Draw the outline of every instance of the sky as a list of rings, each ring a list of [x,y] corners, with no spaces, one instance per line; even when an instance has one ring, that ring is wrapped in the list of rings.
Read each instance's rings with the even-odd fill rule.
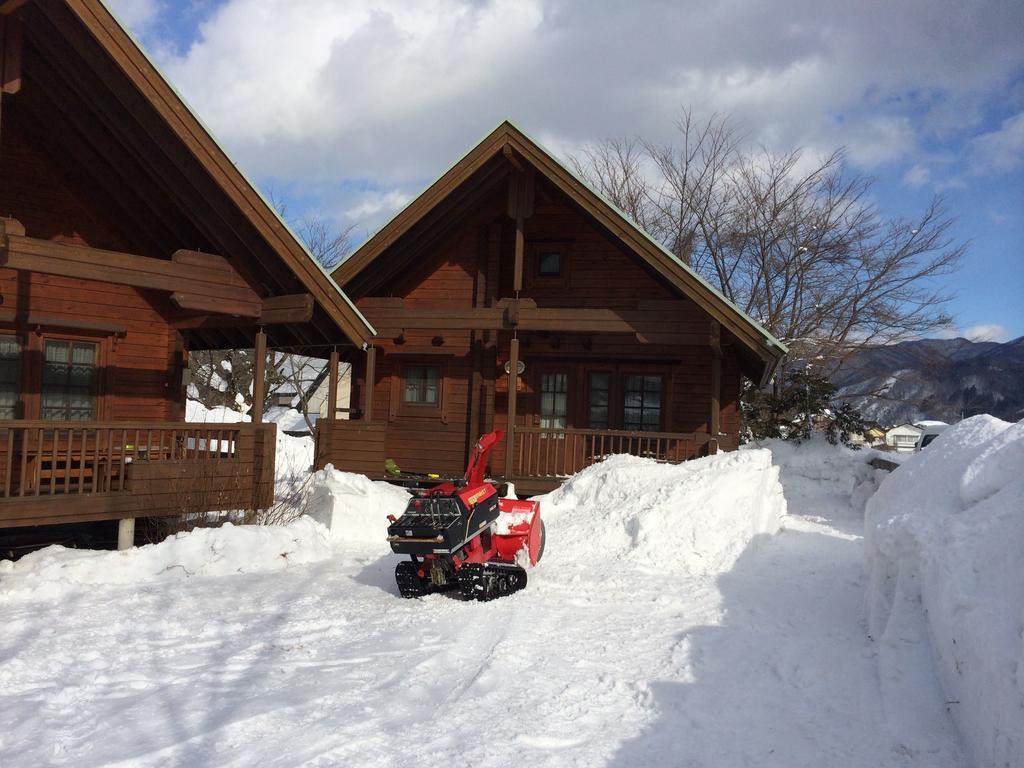
[[[683,0],[114,0],[108,2],[234,159],[263,191],[284,202],[291,219],[314,214],[368,237],[502,120],[510,119],[563,158],[596,140],[625,136],[670,141],[680,109],[688,106],[696,116],[727,115],[751,143],[784,152],[800,147],[812,158],[845,147],[851,171],[875,178],[874,198],[886,216],[915,216],[939,193],[956,219],[953,236],[970,244],[962,268],[942,286],[956,297],[948,307],[957,321],[947,334],[1002,341],[1024,335],[1024,4],[1018,0],[846,0],[704,1]]]

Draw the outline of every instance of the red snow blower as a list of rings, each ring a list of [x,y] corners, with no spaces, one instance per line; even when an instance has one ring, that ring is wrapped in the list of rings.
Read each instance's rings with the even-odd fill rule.
[[[388,541],[396,554],[408,554],[411,559],[396,565],[395,575],[401,596],[405,598],[419,597],[435,591],[459,589],[465,598],[485,601],[508,595],[525,587],[528,580],[524,564],[535,565],[541,558],[546,543],[539,502],[500,498],[496,486],[484,480],[487,458],[493,446],[503,438],[504,432],[499,430],[484,435],[476,445],[464,477],[418,492],[399,519],[389,514]]]

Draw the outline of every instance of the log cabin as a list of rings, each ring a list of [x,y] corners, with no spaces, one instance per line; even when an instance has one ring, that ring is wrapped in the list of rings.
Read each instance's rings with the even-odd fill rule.
[[[505,121],[337,268],[333,276],[377,330],[366,351],[351,353],[353,379],[351,418],[318,424],[316,463],[384,478],[387,459],[406,473],[459,474],[479,434],[505,429],[505,439],[492,454],[491,475],[513,483],[520,494],[540,493],[556,487],[562,479],[611,453],[629,453],[665,461],[680,461],[739,446],[741,378],[765,383],[786,351],[786,347],[521,131]]]
[[[1,0],[0,5],[0,528],[265,507],[273,500],[275,426],[261,422],[266,348],[270,347],[337,360],[339,350],[364,346],[374,330],[228,157],[99,0]],[[184,421],[188,350],[248,348],[256,349],[253,422],[240,424],[195,424]]]

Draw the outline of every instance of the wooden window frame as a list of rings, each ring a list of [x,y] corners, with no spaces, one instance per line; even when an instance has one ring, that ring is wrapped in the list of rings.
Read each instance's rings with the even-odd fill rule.
[[[619,429],[626,431],[635,431],[639,432],[648,431],[666,432],[666,418],[667,412],[666,399],[669,377],[664,371],[636,369],[625,365],[620,367],[618,378],[619,382],[619,391],[617,402],[619,409]],[[626,379],[631,376],[660,378],[660,399],[658,411],[659,420],[657,429],[647,430],[631,428],[627,427],[625,421],[625,399],[627,391]]]
[[[446,357],[439,355],[396,355],[397,363],[392,375],[392,389],[391,396],[393,404],[389,416],[392,421],[395,417],[438,419],[447,424],[447,399],[449,370]],[[438,368],[438,396],[436,404],[406,403],[404,395],[407,369],[415,367]]]
[[[90,331],[70,326],[27,326],[23,324],[0,323],[0,333],[16,335],[21,345],[21,352],[19,358],[19,381],[20,391],[18,419],[41,419],[42,376],[44,363],[46,340],[83,342],[97,345],[95,405],[95,421],[110,420],[114,397],[113,372],[116,362],[116,347],[119,336],[115,331],[102,330]]]
[[[540,287],[563,287],[568,285],[571,266],[570,251],[571,242],[562,240],[539,240],[528,243],[525,271],[528,278],[527,285],[534,285]],[[558,252],[560,256],[560,271],[558,275],[544,275],[540,273],[540,254],[544,252]]]
[[[16,391],[16,396],[14,406],[14,420],[24,419],[25,405],[24,401],[25,393],[25,358],[26,343],[24,334],[15,329],[0,329],[0,335],[13,337],[19,349],[16,358],[16,370],[14,383]]]
[[[583,425],[589,429],[596,429],[613,430],[616,422],[617,382],[616,367],[611,365],[584,365],[582,374],[584,385],[584,400],[580,411]],[[592,427],[590,423],[591,393],[591,374],[600,373],[608,376],[607,426],[603,427]]]
[[[46,343],[62,343],[68,345],[70,356],[68,366],[73,365],[74,345],[89,345],[95,348],[95,357],[92,367],[95,371],[91,388],[92,414],[88,419],[73,419],[69,418],[51,419],[46,420],[65,422],[86,421],[94,421],[99,420],[102,407],[101,396],[103,373],[104,369],[102,364],[103,344],[101,340],[77,335],[45,332],[41,334],[40,346],[41,356],[39,360],[39,418],[42,419],[42,390],[44,386],[43,374],[46,366]],[[65,388],[70,385],[70,379],[64,383]]]
[[[530,383],[528,395],[532,401],[527,423],[539,428],[541,420],[541,387],[543,374],[567,374],[567,389],[566,420],[567,428],[573,428],[576,421],[578,407],[574,393],[577,381],[578,369],[572,362],[560,363],[554,361],[541,359],[537,362],[527,361],[527,373]],[[520,411],[522,415],[526,416],[525,411]]]

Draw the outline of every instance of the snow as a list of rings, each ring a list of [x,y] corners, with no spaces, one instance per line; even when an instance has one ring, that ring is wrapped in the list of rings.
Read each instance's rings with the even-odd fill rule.
[[[1024,570],[1019,566],[1024,540],[1024,422],[1010,424],[988,416],[975,416],[948,428],[926,449],[908,459],[886,480],[867,506],[867,561],[871,579],[867,602],[870,632],[879,640],[883,665],[893,675],[901,674],[908,641],[931,648],[926,658],[934,657],[942,690],[941,695],[965,739],[976,766],[1024,766]]]
[[[560,541],[551,540],[552,549],[567,560],[584,561],[597,549],[608,562],[626,561],[641,570],[715,572],[728,569],[756,536],[778,532],[787,507],[769,450],[725,453],[669,467],[646,458],[619,455],[585,469],[542,501],[542,516],[559,535]]]
[[[326,529],[310,518],[304,517],[285,526],[234,526],[229,522],[218,528],[199,528],[170,537],[162,542],[123,551],[97,551],[70,549],[56,545],[29,554],[16,562],[0,560],[0,598],[31,596],[36,599],[68,599],[83,588],[104,585],[138,585],[158,580],[181,579],[196,576],[218,576],[280,570],[325,559],[331,555]]]
[[[388,515],[401,516],[411,495],[402,489],[382,481],[372,481],[363,475],[341,472],[334,469],[332,465],[328,465],[315,475],[309,506],[309,514],[328,528],[334,541],[351,544],[363,544],[369,550],[384,554],[390,552],[383,533]]]
[[[492,603],[471,603],[442,594],[408,602],[398,598],[392,576],[397,558],[386,551],[384,515],[405,505],[403,491],[329,469],[315,475],[309,509],[332,527],[303,520],[309,563],[295,562],[296,545],[242,540],[243,527],[222,529],[229,562],[204,572],[212,547],[169,542],[120,560],[120,553],[77,553],[94,564],[51,570],[42,554],[21,573],[0,572],[0,765],[397,766],[452,764],[475,766],[841,766],[958,768],[966,764],[923,642],[906,643],[918,653],[901,667],[904,686],[882,685],[878,647],[866,635],[864,624],[863,503],[881,475],[865,466],[870,454],[810,443],[799,448],[776,443],[674,467],[619,456],[587,470],[541,501],[548,534],[546,554],[522,592]],[[969,493],[983,493],[988,480],[979,467]],[[32,591],[30,574],[38,569],[50,586]]]

